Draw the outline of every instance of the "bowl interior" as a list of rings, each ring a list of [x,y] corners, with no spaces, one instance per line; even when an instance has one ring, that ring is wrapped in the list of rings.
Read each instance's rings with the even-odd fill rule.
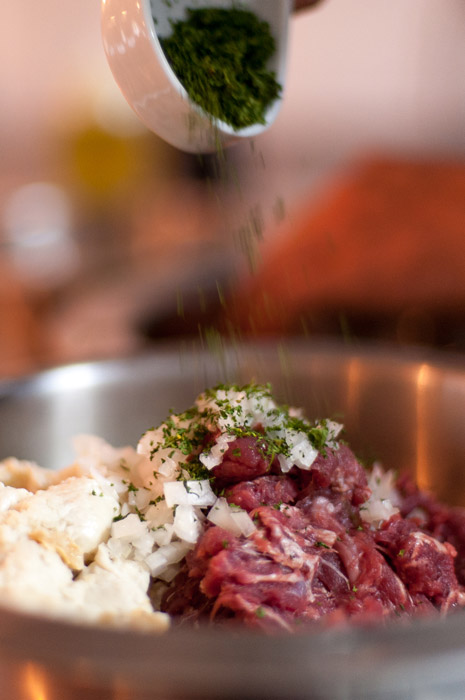
[[[55,469],[68,465],[73,456],[71,439],[75,434],[88,433],[100,435],[116,446],[136,444],[142,432],[165,419],[170,409],[181,411],[191,405],[197,394],[206,387],[228,380],[244,383],[254,380],[271,384],[280,402],[303,407],[309,418],[332,417],[344,423],[347,439],[360,457],[368,462],[380,460],[385,467],[414,473],[423,488],[432,488],[439,497],[451,503],[465,503],[465,432],[462,427],[465,410],[465,363],[440,356],[421,356],[373,348],[353,349],[336,344],[304,344],[248,346],[224,350],[217,354],[172,347],[132,359],[80,364],[50,370],[29,379],[0,384],[0,458],[11,456],[34,460],[43,466]]]

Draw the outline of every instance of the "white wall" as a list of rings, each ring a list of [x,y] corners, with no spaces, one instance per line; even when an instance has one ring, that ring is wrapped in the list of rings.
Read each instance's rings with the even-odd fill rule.
[[[465,149],[465,3],[461,0],[327,0],[317,9],[296,17],[292,24],[286,97],[280,119],[273,133],[269,134],[268,145],[293,152],[300,152],[307,146],[317,152],[378,146],[423,149]]]
[[[244,174],[250,178],[246,189],[250,201],[260,200],[265,211],[270,211],[277,197],[284,198],[289,208],[295,200],[318,197],[320,191],[340,168],[362,156],[373,154],[393,154],[465,156],[465,2],[461,0],[324,0],[317,8],[296,15],[291,24],[288,76],[283,106],[275,125],[259,141],[266,168],[244,167]],[[250,158],[244,148],[243,159]]]
[[[285,102],[277,124],[260,142],[273,165],[275,157],[283,167],[309,159],[313,162],[341,159],[357,151],[375,148],[394,149],[465,151],[465,0],[324,0],[317,9],[300,13],[291,23],[289,67]],[[34,149],[28,153],[26,147],[39,144],[41,135],[50,131],[50,125],[73,117],[100,93],[110,93],[112,104],[126,107],[113,82],[100,44],[100,0],[43,0],[36,2],[19,1],[3,3],[0,33],[0,148],[26,160],[33,157]]]

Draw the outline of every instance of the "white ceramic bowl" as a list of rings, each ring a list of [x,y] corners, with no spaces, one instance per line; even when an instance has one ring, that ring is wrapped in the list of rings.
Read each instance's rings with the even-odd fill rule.
[[[265,124],[259,124],[237,131],[224,122],[214,120],[190,100],[184,88],[172,70],[162,50],[158,36],[167,36],[170,32],[170,19],[179,20],[183,15],[185,7],[214,6],[230,7],[234,0],[195,0],[171,2],[164,0],[102,0],[102,35],[105,52],[113,75],[127,101],[145,125],[170,144],[187,152],[211,152],[240,140],[256,136],[272,124],[279,110],[281,98],[268,108]],[[276,40],[277,49],[268,67],[275,71],[278,82],[284,86],[288,21],[292,0],[250,0],[243,4],[270,24],[271,31]],[[154,15],[158,19],[155,26]]]

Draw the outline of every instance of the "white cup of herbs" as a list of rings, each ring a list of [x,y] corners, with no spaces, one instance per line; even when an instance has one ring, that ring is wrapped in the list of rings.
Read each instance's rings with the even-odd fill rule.
[[[282,100],[286,63],[288,23],[292,0],[252,0],[240,3],[229,0],[102,0],[102,33],[104,48],[112,73],[126,100],[146,126],[170,144],[186,152],[203,153],[217,151],[238,141],[256,136],[270,127],[277,115]]]

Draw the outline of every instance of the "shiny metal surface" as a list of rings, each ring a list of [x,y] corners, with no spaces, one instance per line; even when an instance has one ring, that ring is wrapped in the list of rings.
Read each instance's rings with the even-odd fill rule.
[[[71,457],[69,438],[78,432],[96,432],[117,445],[136,442],[141,432],[164,418],[170,408],[185,409],[204,386],[226,380],[271,382],[280,400],[303,406],[310,417],[333,416],[344,420],[351,445],[366,459],[378,458],[388,467],[414,470],[421,483],[452,503],[465,503],[465,358],[367,348],[362,349],[306,342],[282,346],[244,347],[213,355],[170,348],[140,358],[59,368],[23,381],[0,384],[0,455],[32,458],[49,467],[64,466]],[[175,630],[161,637],[76,626],[1,610],[0,615],[0,696],[14,700],[72,700],[79,698],[106,700],[170,700],[228,698],[342,699],[457,700],[465,695],[465,614],[457,613],[447,619],[384,627],[323,630],[291,638],[264,638],[245,631]]]

